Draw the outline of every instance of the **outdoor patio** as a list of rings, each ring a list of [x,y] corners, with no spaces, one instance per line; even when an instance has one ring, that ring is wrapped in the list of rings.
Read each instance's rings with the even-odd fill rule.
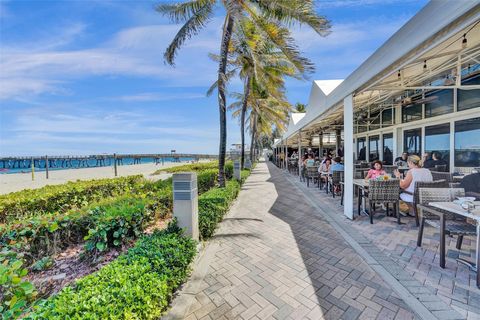
[[[340,202],[340,197],[333,198],[331,194],[319,189],[315,184],[310,183],[309,188],[304,182],[300,182],[298,177],[283,170],[288,179],[293,183],[315,202],[321,205],[322,209],[334,214],[340,219],[342,224],[346,224],[362,235],[389,257],[399,266],[431,292],[465,316],[467,316],[467,311],[473,313],[477,319],[480,318],[480,291],[476,286],[476,273],[472,271],[466,266],[455,260],[460,257],[475,261],[475,237],[465,237],[461,250],[455,249],[456,237],[447,237],[446,244],[446,268],[442,269],[439,265],[439,241],[440,237],[438,229],[425,226],[422,247],[417,247],[418,228],[415,223],[415,218],[408,216],[401,218],[402,224],[398,226],[396,217],[386,215],[384,210],[377,210],[372,224],[370,224],[370,217],[364,214],[357,216],[357,202],[354,203],[354,221],[344,217],[344,209]]]

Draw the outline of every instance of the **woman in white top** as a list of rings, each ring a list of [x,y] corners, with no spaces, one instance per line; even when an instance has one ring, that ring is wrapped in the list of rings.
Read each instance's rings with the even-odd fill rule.
[[[417,155],[412,155],[408,157],[407,162],[409,169],[404,179],[400,179],[400,186],[405,192],[400,193],[400,199],[408,203],[413,203],[413,197],[415,182],[419,181],[423,181],[428,182],[433,181],[433,177],[429,169],[421,168],[420,164],[421,160]],[[397,169],[394,174],[398,178],[400,178],[400,173]]]

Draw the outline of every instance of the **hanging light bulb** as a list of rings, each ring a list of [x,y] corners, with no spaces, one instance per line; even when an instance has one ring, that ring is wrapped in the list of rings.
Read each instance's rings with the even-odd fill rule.
[[[398,71],[398,74],[397,75],[399,80],[401,77],[401,73],[399,69]]]
[[[464,34],[463,37],[462,44],[462,48],[466,48],[467,46],[467,41],[466,34]]]
[[[423,66],[424,72],[427,68],[427,60],[424,60],[424,64]]]

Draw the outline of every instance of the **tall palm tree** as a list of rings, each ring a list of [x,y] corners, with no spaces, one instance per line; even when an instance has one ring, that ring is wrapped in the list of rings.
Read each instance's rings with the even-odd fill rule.
[[[224,168],[226,151],[226,104],[225,87],[228,52],[232,36],[232,31],[236,22],[243,18],[247,18],[255,24],[263,35],[267,37],[288,57],[296,64],[300,65],[304,62],[299,55],[289,31],[287,29],[279,30],[278,26],[283,25],[290,26],[296,23],[308,25],[319,34],[324,35],[329,31],[329,21],[315,12],[313,0],[190,0],[169,4],[160,4],[155,8],[158,12],[168,16],[174,23],[184,23],[166,50],[164,56],[167,63],[173,65],[178,50],[186,40],[197,34],[208,22],[213,17],[216,4],[222,5],[225,10],[225,14],[220,51],[220,58],[218,72],[218,96],[220,123],[219,168],[219,186],[225,186]]]

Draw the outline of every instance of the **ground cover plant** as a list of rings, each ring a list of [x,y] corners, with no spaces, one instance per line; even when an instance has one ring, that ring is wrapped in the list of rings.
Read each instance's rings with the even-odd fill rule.
[[[172,178],[155,182],[141,179],[125,193],[88,204],[82,207],[58,213],[46,213],[0,226],[0,245],[8,252],[10,261],[19,261],[14,264],[17,275],[8,282],[0,282],[0,296],[3,303],[6,291],[12,297],[11,282],[22,283],[22,290],[17,288],[15,298],[9,298],[8,304],[3,305],[0,313],[3,318],[12,318],[12,314],[24,314],[33,307],[35,311],[29,317],[33,319],[101,319],[93,317],[96,313],[106,315],[111,307],[116,313],[115,318],[147,319],[156,317],[164,310],[170,301],[172,292],[183,282],[191,259],[188,254],[179,255],[177,251],[182,251],[182,242],[168,247],[160,247],[165,252],[158,252],[157,244],[147,245],[157,241],[155,236],[143,238],[135,243],[136,239],[142,236],[146,227],[154,220],[163,219],[171,213],[173,203],[172,196]],[[118,247],[127,248],[134,245],[128,252],[112,262],[108,258],[98,273],[87,275],[98,268],[90,271],[74,285],[65,287],[58,295],[54,295],[46,300],[38,300],[31,304],[37,294],[34,288],[25,278],[27,270],[25,266],[34,271],[41,271],[55,263],[51,255],[63,250],[71,244],[83,244],[85,256],[95,263],[97,258],[102,258],[105,252]],[[230,180],[225,188],[216,188],[218,169],[204,169],[197,172],[200,208],[209,208],[208,212],[202,209],[199,216],[202,239],[206,239],[212,234],[217,224],[226,212],[240,190],[240,181]],[[40,287],[38,297],[48,297],[53,291],[44,291]],[[242,171],[242,183],[247,176],[249,171]],[[171,267],[175,261],[181,264],[177,269]],[[169,265],[162,265],[169,259],[173,259]],[[157,261],[154,256],[159,254],[163,257]],[[3,267],[0,271],[0,280],[3,272],[7,273]],[[68,285],[77,276],[64,283]],[[34,279],[35,272],[28,278]],[[103,297],[99,300],[92,297]],[[76,301],[72,306],[70,301]],[[115,284],[108,285],[109,281]]]
[[[97,272],[79,280],[73,285],[65,288],[58,294],[49,298],[37,307],[26,319],[154,319],[159,317],[166,309],[176,288],[185,281],[189,271],[189,266],[195,256],[196,248],[194,241],[183,236],[181,231],[172,223],[167,229],[141,238],[133,248],[123,255]]]
[[[191,171],[197,172],[205,170],[215,169],[218,175],[218,161],[212,161],[210,162],[190,164],[163,169],[159,169],[152,174],[156,175],[162,173],[192,172]],[[231,179],[233,175],[233,162],[228,160],[225,164],[225,172],[227,179]]]
[[[118,178],[69,182],[65,184],[46,186],[38,189],[24,190],[0,196],[0,224],[14,220],[36,216],[46,213],[59,212],[65,212],[72,208],[80,208],[92,202],[125,193],[136,187],[142,180],[142,176],[131,176]]]

